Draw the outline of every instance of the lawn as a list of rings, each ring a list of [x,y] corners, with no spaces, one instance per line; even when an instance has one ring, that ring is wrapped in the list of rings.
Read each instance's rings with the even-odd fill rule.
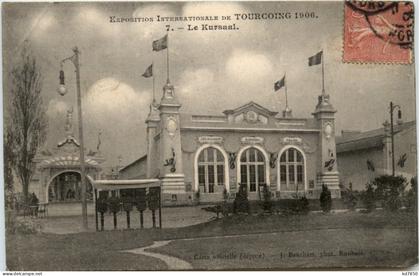
[[[156,252],[174,256],[189,262],[196,270],[263,269],[304,269],[327,268],[361,268],[365,267],[388,268],[406,267],[417,263],[417,245],[411,241],[415,239],[415,232],[405,229],[386,229],[328,229],[257,234],[253,235],[204,238],[181,240],[176,240],[166,246],[150,250]]]
[[[370,214],[363,214],[354,212],[335,214],[312,213],[307,215],[284,216],[278,215],[270,215],[232,216],[189,227],[155,230],[151,229],[118,231],[108,231],[96,233],[84,233],[61,235],[46,234],[28,235],[7,235],[7,265],[10,270],[145,270],[167,269],[166,264],[156,259],[140,255],[119,252],[120,250],[136,248],[152,244],[154,240],[175,240],[166,246],[152,250],[183,259],[191,263],[197,269],[270,268],[279,269],[326,267],[355,267],[368,265],[379,266],[406,266],[417,262],[417,234],[415,216],[403,211],[394,214],[381,211],[376,211]],[[363,252],[362,256],[331,256],[322,259],[319,255],[324,251],[339,254],[340,249],[346,251]],[[286,258],[289,252],[303,254],[315,254],[316,256]],[[243,254],[245,258],[222,256],[222,253]],[[205,258],[215,255],[215,259],[209,260]],[[232,237],[213,237],[233,235]]]
[[[84,233],[61,235],[50,234],[22,235],[7,235],[6,246],[6,259],[8,270],[57,271],[86,270],[145,270],[166,269],[166,264],[159,260],[148,257],[118,252],[122,249],[134,248],[152,244],[152,240],[144,236],[141,231],[107,231],[95,233]]]

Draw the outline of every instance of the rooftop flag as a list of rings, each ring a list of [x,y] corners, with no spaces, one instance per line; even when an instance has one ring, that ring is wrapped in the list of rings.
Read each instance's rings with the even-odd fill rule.
[[[153,51],[159,51],[163,50],[167,48],[168,35],[166,35],[160,39],[153,41],[152,48],[153,46]]]
[[[321,51],[319,52],[313,56],[309,57],[308,62],[309,66],[317,65],[321,63],[322,61],[322,59],[323,51]]]
[[[153,76],[153,64],[151,64],[142,75],[143,77],[148,78]]]
[[[285,86],[285,74],[284,77],[280,80],[274,83],[274,90],[275,92],[279,90],[280,89]]]

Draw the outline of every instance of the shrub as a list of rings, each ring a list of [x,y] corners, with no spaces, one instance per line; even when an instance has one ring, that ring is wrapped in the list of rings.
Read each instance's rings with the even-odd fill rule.
[[[342,193],[342,198],[344,203],[348,209],[353,210],[354,210],[357,204],[357,198],[354,192],[350,189],[349,189]]]
[[[8,210],[15,209],[17,201],[17,199],[13,191],[7,190],[5,190],[5,206],[6,210]]]
[[[119,212],[121,208],[120,202],[121,203],[120,199],[113,195],[112,197],[108,199],[108,203],[110,211],[115,214]]]
[[[375,209],[376,205],[375,204],[375,193],[372,184],[368,183],[366,186],[366,190],[362,192],[361,196],[362,200],[363,203],[368,213]]]
[[[7,211],[6,214],[6,229],[7,233],[12,234],[21,234],[25,235],[30,234],[35,234],[41,231],[42,228],[40,222],[33,218],[27,217],[23,218],[21,217],[17,217],[16,213],[13,211]]]
[[[263,190],[263,199],[261,205],[262,208],[264,212],[272,212],[272,207],[271,192],[268,186],[269,185],[264,185]]]
[[[224,188],[223,193],[223,200],[226,201],[228,200],[229,196],[229,194],[226,188]]]
[[[133,209],[133,204],[132,200],[133,201],[131,197],[127,197],[123,199],[123,208],[125,212],[131,212]]]
[[[382,200],[382,206],[386,209],[390,211],[394,211],[398,210],[401,206],[402,200],[402,196],[406,182],[405,178],[401,176],[382,175],[374,179],[372,183],[373,188],[375,188],[375,195],[376,199]]]
[[[323,212],[330,212],[332,206],[332,202],[331,193],[327,186],[323,184],[322,187],[322,191],[320,195],[320,205]]]
[[[240,185],[239,183],[239,190],[237,194],[236,192],[236,196],[233,205],[233,213],[250,213],[250,207],[249,202],[247,196],[247,186],[245,185]]]
[[[417,177],[413,177],[410,181],[411,185],[411,189],[408,192],[406,198],[406,206],[408,211],[415,212],[417,211]]]
[[[154,188],[149,188],[149,192],[147,196],[148,200],[148,205],[149,209],[153,211],[159,208],[160,206],[159,198],[160,196],[160,188],[152,187]]]
[[[146,190],[144,189],[139,189],[138,194],[136,198],[136,207],[139,212],[142,212],[146,210],[147,208],[147,199]]]
[[[305,195],[297,201],[297,206],[296,210],[298,213],[307,214],[309,211],[309,202]]]
[[[304,197],[298,198],[296,197],[292,199],[283,199],[276,201],[277,208],[282,210],[283,213],[288,214],[307,214],[309,211],[309,202],[305,195]]]
[[[106,213],[108,208],[107,201],[105,197],[101,197],[101,195],[98,199],[97,204],[97,212],[102,213]]]

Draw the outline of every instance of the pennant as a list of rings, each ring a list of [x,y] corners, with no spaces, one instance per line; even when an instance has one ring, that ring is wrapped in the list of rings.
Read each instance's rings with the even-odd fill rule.
[[[153,64],[151,64],[142,75],[143,77],[148,78],[153,76]]]
[[[308,62],[309,66],[317,65],[321,63],[322,59],[323,51],[321,51],[319,52],[313,56],[309,57]]]
[[[163,50],[167,48],[167,35],[166,35],[160,39],[153,41],[152,48],[153,46],[153,51],[159,51]]]
[[[282,79],[274,83],[274,90],[275,92],[282,88],[284,85],[285,87],[285,75]]]
[[[405,163],[407,159],[407,154],[405,153],[401,156],[400,157],[398,163],[397,163],[399,167],[403,168],[405,165]]]
[[[367,160],[366,163],[367,163],[367,167],[369,171],[373,171],[373,172],[375,171],[375,167],[372,161],[371,160]]]

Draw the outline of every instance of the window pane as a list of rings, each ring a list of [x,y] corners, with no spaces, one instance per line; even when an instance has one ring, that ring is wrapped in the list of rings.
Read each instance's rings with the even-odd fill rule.
[[[295,161],[294,156],[294,151],[296,150],[292,149],[289,149],[288,152],[288,160],[289,162],[293,162]]]
[[[214,191],[215,176],[214,175],[215,171],[214,173],[214,166],[210,165],[208,167],[208,181],[209,193],[213,193]]]
[[[214,184],[209,183],[209,193],[214,193]]]
[[[297,181],[298,183],[302,183],[303,181],[303,167],[302,165],[298,165],[297,168]]]
[[[214,170],[214,166],[210,165],[208,167],[208,180],[209,184],[215,183]]]
[[[245,165],[241,165],[241,184],[246,184],[248,182],[247,177],[247,166]]]
[[[263,154],[259,151],[257,151],[257,161],[262,162],[264,161],[264,157]]]
[[[287,151],[285,152],[283,152],[280,158],[280,162],[286,162],[286,155]]]
[[[200,185],[204,185],[205,183],[205,167],[203,166],[199,166],[198,170],[199,184]]]
[[[298,151],[296,151],[297,161],[298,162],[302,162],[302,154]]]
[[[289,165],[288,167],[289,173],[288,171],[289,177],[289,183],[290,183],[294,184],[295,182],[295,169],[294,165]]]
[[[246,157],[247,151],[246,151],[242,153],[240,161],[242,162],[246,162]]]
[[[258,183],[261,184],[265,183],[265,178],[264,165],[258,165]]]
[[[202,151],[199,156],[198,162],[199,161],[200,162],[204,162],[204,151]]]
[[[250,192],[255,192],[256,190],[256,168],[255,166],[251,166],[249,167],[250,171]]]
[[[217,181],[218,185],[224,185],[224,166],[222,165],[218,165],[217,168]]]
[[[285,165],[281,165],[280,168],[280,176],[281,182],[284,182],[285,184],[286,180],[286,167]]]
[[[211,148],[206,149],[208,150],[208,154],[207,159],[208,162],[213,162],[214,160],[214,150],[215,149]]]
[[[217,161],[221,162],[225,161],[224,160],[222,153],[218,150],[216,150],[217,156]]]
[[[254,162],[256,161],[255,154],[256,154],[255,150],[251,148],[252,149],[247,150],[249,151],[249,162]]]

